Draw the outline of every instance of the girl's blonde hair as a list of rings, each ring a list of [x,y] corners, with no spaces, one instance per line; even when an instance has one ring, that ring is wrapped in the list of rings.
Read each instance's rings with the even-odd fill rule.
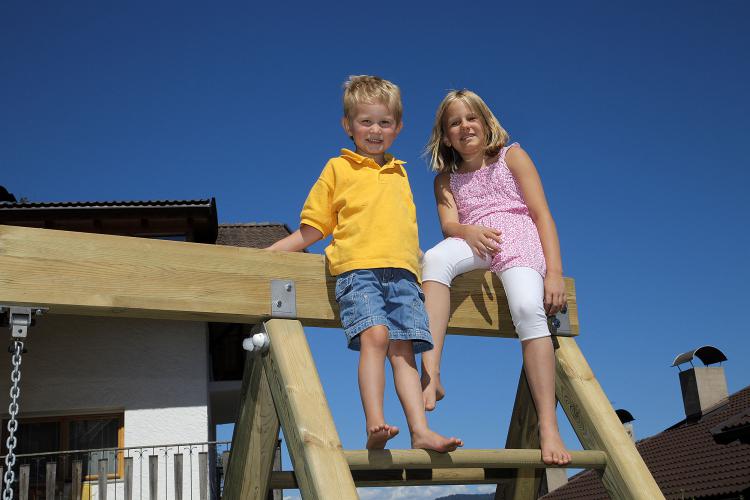
[[[437,110],[434,124],[429,141],[425,148],[424,156],[429,158],[431,169],[439,173],[448,172],[454,172],[458,169],[461,158],[458,152],[444,143],[445,132],[443,121],[448,106],[456,101],[462,101],[473,111],[479,115],[483,121],[486,135],[485,140],[485,156],[490,157],[496,156],[509,140],[508,134],[483,100],[475,93],[466,89],[450,91],[442,101]]]

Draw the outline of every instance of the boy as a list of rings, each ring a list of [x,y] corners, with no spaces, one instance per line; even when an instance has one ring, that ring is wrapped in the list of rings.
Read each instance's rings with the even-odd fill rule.
[[[309,194],[302,211],[300,229],[271,246],[269,250],[298,251],[329,235],[334,236],[325,251],[331,274],[337,277],[335,296],[340,308],[340,316],[350,349],[360,351],[358,375],[361,398],[366,418],[367,449],[380,449],[399,432],[398,428],[386,423],[383,411],[386,356],[392,365],[395,386],[409,425],[412,447],[447,452],[464,445],[460,439],[444,437],[428,429],[425,413],[420,380],[415,361],[415,354],[433,348],[418,277],[421,273],[415,206],[403,163],[386,152],[402,129],[402,105],[398,86],[375,76],[353,76],[345,83],[343,128],[355,144],[355,151],[343,149],[340,156],[329,160]]]

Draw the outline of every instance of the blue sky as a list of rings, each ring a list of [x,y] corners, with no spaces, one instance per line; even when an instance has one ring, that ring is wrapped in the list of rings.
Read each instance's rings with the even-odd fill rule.
[[[750,110],[749,3],[722,0],[715,2],[383,2],[363,4],[225,2],[220,5],[146,2],[4,3],[0,8],[0,183],[18,196],[35,201],[184,199],[216,197],[221,222],[277,221],[296,226],[302,202],[326,160],[350,144],[339,126],[341,84],[349,74],[376,74],[395,81],[404,93],[405,125],[391,152],[406,160],[419,217],[421,245],[426,249],[441,240],[428,168],[420,157],[438,103],[448,89],[466,87],[482,95],[514,139],[522,144],[537,163],[560,234],[565,274],[576,278],[581,328],[579,344],[614,406],[632,412],[638,438],[655,434],[683,416],[676,369],[669,366],[676,355],[708,343],[724,350],[730,393],[750,384],[748,325],[744,304],[750,273],[746,265],[749,209],[744,201],[750,178],[746,144]],[[519,347],[515,341],[450,336],[443,369],[448,395],[429,420],[436,430],[462,437],[472,449],[503,446],[520,364]],[[309,338],[344,447],[363,447],[363,420],[356,384],[356,355],[347,351],[340,330],[311,330]],[[406,425],[390,386],[385,409],[394,424]],[[580,445],[565,423],[564,437],[572,448]],[[369,498],[397,498],[399,489]],[[406,432],[392,446],[408,447]],[[424,499],[440,494],[422,490]]]

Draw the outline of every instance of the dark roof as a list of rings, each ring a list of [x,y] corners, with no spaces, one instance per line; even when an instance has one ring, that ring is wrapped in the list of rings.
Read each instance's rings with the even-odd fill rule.
[[[179,207],[194,206],[201,207],[210,206],[212,199],[199,199],[197,200],[150,200],[142,201],[138,200],[122,201],[79,201],[57,202],[0,202],[0,209],[4,210],[17,209],[40,209],[59,208],[63,209],[76,208],[113,208],[136,207]]]
[[[734,440],[727,442],[716,438],[726,433],[725,429],[735,429],[747,422],[747,416],[750,409],[750,385],[729,397],[728,401],[705,414],[698,420],[684,420],[660,433],[637,442],[636,446],[663,493],[667,499],[696,498],[724,498],[729,495],[733,497],[750,489],[750,448],[747,425],[743,434],[733,436]],[[586,471],[575,476],[565,485],[542,497],[547,500],[609,499],[595,471]]]
[[[292,233],[286,224],[265,222],[265,223],[220,224],[218,228],[218,236],[215,243],[221,245],[256,248],[264,248]]]
[[[188,240],[203,243],[214,243],[217,235],[217,213],[215,199],[192,200],[111,201],[32,202],[0,202],[0,224],[110,234],[151,237],[160,237],[176,235],[184,235]]]

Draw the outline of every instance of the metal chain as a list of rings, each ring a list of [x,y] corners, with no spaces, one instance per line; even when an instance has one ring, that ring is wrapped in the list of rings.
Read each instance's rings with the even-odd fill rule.
[[[17,415],[19,411],[20,385],[21,373],[20,369],[22,360],[22,355],[24,344],[21,340],[15,340],[13,344],[14,349],[11,360],[12,360],[11,382],[10,395],[11,401],[8,409],[10,416],[7,426],[8,432],[8,437],[6,441],[6,445],[8,452],[5,458],[6,471],[4,475],[4,483],[3,500],[13,500],[13,484],[15,480],[15,473],[13,469],[16,461],[16,457],[14,452],[17,442],[15,435],[18,428],[18,424]]]

